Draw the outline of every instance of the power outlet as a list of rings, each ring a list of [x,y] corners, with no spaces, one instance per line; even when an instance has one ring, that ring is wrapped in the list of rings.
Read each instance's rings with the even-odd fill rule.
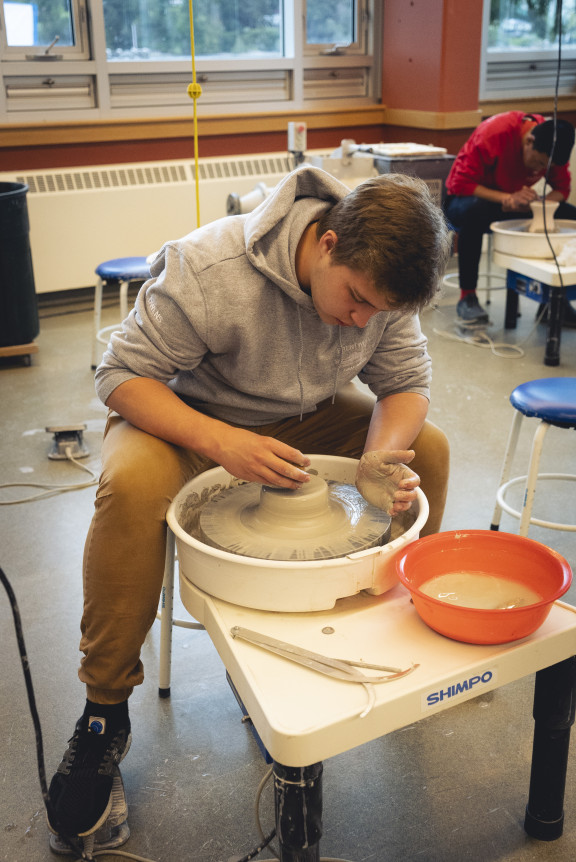
[[[70,457],[75,458],[83,458],[89,455],[89,450],[85,444],[83,438],[83,433],[87,426],[84,424],[71,425],[47,426],[46,431],[54,435],[52,446],[48,454],[48,458],[54,460],[68,460]]]

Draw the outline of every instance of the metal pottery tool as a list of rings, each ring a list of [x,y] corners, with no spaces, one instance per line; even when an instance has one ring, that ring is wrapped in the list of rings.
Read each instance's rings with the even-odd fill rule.
[[[402,678],[417,668],[420,664],[413,664],[407,669],[378,665],[359,661],[331,658],[239,626],[234,626],[230,631],[232,638],[239,638],[310,669],[339,680],[361,684],[367,691],[369,698],[369,703],[359,716],[363,718],[369,713],[375,702],[375,695],[371,685],[389,682]],[[385,672],[383,675],[372,677],[367,676],[355,668],[362,668]]]

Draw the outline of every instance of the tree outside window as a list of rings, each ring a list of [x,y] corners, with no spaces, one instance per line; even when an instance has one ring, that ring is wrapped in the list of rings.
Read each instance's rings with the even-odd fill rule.
[[[558,45],[558,32],[559,28],[558,13],[561,0],[495,0],[491,0],[488,39],[488,49],[495,51],[518,51],[551,49]],[[576,0],[562,0],[562,44],[576,44]]]

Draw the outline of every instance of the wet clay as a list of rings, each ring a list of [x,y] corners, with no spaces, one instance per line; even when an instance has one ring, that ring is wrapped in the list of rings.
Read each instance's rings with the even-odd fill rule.
[[[354,486],[325,480],[312,474],[310,481],[297,490],[275,488],[249,483],[226,489],[210,499],[201,509],[194,533],[196,538],[208,545],[240,555],[273,560],[309,560],[328,559],[343,556],[383,544],[389,539],[391,518],[381,510],[367,503]]]

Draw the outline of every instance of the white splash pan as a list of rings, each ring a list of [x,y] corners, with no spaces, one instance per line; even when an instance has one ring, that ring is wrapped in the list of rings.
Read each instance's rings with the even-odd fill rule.
[[[386,545],[327,560],[297,562],[264,560],[232,554],[209,546],[190,535],[184,528],[190,513],[214,494],[236,482],[224,468],[218,467],[205,472],[186,484],[174,499],[167,513],[168,525],[175,535],[180,575],[180,592],[185,605],[187,587],[192,585],[217,598],[245,607],[266,611],[301,612],[327,610],[333,607],[337,599],[354,595],[363,590],[376,595],[384,593],[398,583],[395,567],[395,558],[409,543],[416,540],[428,517],[429,510],[428,501],[420,488],[410,516],[395,529],[399,534]],[[311,466],[324,479],[353,484],[358,463],[355,459],[317,455],[311,455]]]
[[[552,259],[553,255],[546,234],[542,232],[529,232],[530,219],[508,220],[493,222],[490,226],[493,236],[493,250],[502,253],[519,257],[547,259]],[[548,234],[555,254],[559,254],[567,240],[576,239],[576,222],[569,220],[553,220],[555,231]]]

